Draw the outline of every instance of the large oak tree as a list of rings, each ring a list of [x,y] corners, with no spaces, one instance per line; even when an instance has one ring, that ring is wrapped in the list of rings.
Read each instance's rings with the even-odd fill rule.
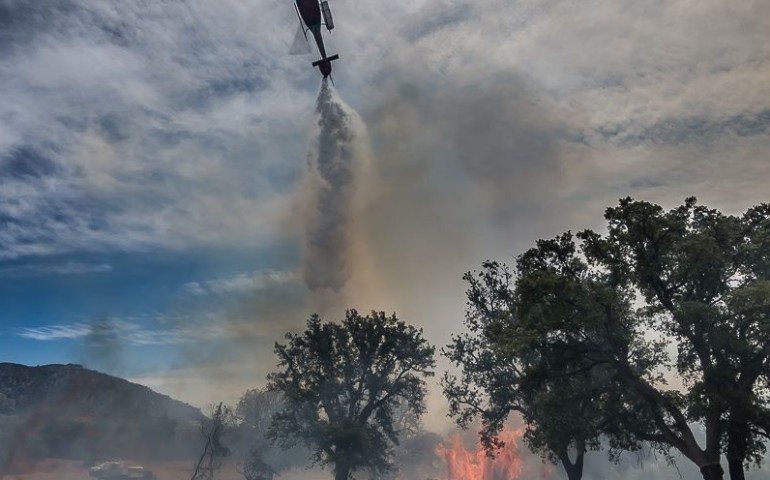
[[[458,378],[448,374],[443,378],[444,391],[450,402],[450,412],[464,428],[477,417],[481,420],[481,441],[490,452],[499,446],[498,435],[510,413],[519,412],[526,424],[525,440],[531,449],[554,461],[560,461],[571,480],[582,478],[584,456],[587,451],[599,449],[601,436],[612,433],[622,399],[612,371],[606,367],[606,356],[624,357],[642,376],[649,377],[660,348],[638,340],[640,335],[634,328],[627,296],[590,271],[587,265],[574,257],[575,246],[569,234],[552,240],[543,241],[518,259],[515,275],[506,266],[496,262],[485,262],[481,272],[465,274],[468,283],[466,321],[467,333],[455,336],[444,352],[462,372]],[[639,446],[633,438],[618,433],[610,437],[614,448],[630,449]],[[549,297],[547,303],[539,301],[545,296]]]
[[[512,288],[504,282],[499,288],[480,289],[481,300],[469,297],[471,306],[488,318],[482,346],[499,357],[485,365],[478,356],[479,372],[486,376],[510,365],[501,360],[512,358],[519,362],[508,384],[492,383],[493,390],[477,382],[490,399],[509,409],[512,402],[531,424],[545,434],[550,430],[539,416],[538,396],[530,396],[533,386],[550,394],[557,392],[565,375],[576,383],[590,371],[604,382],[612,402],[611,414],[596,426],[620,448],[634,447],[640,441],[650,442],[667,455],[672,448],[697,465],[706,480],[722,479],[721,455],[726,453],[732,480],[743,480],[745,464],[761,459],[770,427],[768,385],[770,358],[770,206],[756,205],[741,216],[730,216],[696,204],[694,198],[669,211],[657,205],[628,198],[606,211],[607,235],[586,231],[577,235],[583,244],[578,246],[570,233],[540,243],[519,258]],[[678,388],[665,383],[671,369],[678,373]],[[665,342],[674,347],[677,356],[669,360],[663,348]],[[487,274],[499,275],[494,264],[486,264]],[[541,372],[538,382],[527,381],[532,372]],[[579,399],[575,399],[562,411],[569,414]],[[509,302],[499,315],[499,299]],[[582,400],[592,398],[591,389]]]
[[[619,283],[637,289],[646,306],[645,313],[651,329],[673,342],[678,353],[674,365],[685,384],[680,406],[669,406],[658,394],[652,395],[648,404],[656,415],[662,415],[655,435],[700,466],[705,478],[721,479],[720,453],[727,453],[731,479],[742,480],[747,460],[760,461],[768,431],[768,374],[770,360],[770,205],[763,204],[750,208],[743,216],[731,216],[697,204],[695,198],[688,198],[683,205],[668,211],[657,205],[625,198],[616,207],[607,209],[608,232],[605,237],[591,231],[581,232],[586,258],[609,273]],[[701,448],[686,424],[701,421],[705,431],[705,446]]]
[[[316,462],[333,465],[336,480],[347,480],[354,471],[365,469],[380,473],[392,470],[393,446],[397,444],[399,435],[395,413],[403,414],[404,405],[418,416],[424,412],[425,378],[433,375],[435,349],[422,337],[422,331],[392,316],[377,311],[365,316],[349,309],[340,323],[324,322],[316,315],[310,317],[305,332],[286,335],[287,344],[275,344],[279,370],[268,376],[268,389],[282,393],[287,405],[275,416],[269,434],[285,447],[303,443],[311,449]]]

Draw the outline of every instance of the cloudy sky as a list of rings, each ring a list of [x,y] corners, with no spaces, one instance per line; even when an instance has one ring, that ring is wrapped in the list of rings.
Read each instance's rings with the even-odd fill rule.
[[[334,319],[344,307],[385,310],[423,327],[429,340],[440,346],[461,329],[464,301],[463,273],[487,258],[510,260],[537,239],[566,230],[601,226],[603,209],[625,195],[673,206],[692,194],[708,205],[733,214],[770,198],[770,4],[764,0],[591,0],[483,0],[331,0],[336,25],[326,49],[341,56],[334,66],[336,91],[355,120],[355,166],[342,259],[345,271],[343,288],[309,290],[306,276],[308,235],[316,210],[308,165],[312,165],[320,75],[309,65],[316,57],[289,55],[298,22],[290,0],[0,0],[0,297],[0,360],[31,364],[76,362],[133,379],[200,406],[262,384],[273,364],[272,345],[284,332],[299,329],[314,310]],[[445,404],[434,394],[429,425],[443,424]]]

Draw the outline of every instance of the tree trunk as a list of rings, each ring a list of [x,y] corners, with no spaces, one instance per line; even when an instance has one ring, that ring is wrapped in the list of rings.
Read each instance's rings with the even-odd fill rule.
[[[729,470],[730,480],[745,480],[745,475],[743,466],[744,462],[740,459],[728,459],[728,464]]]
[[[710,464],[701,466],[700,469],[704,480],[722,480],[723,478],[724,471],[720,464],[716,463],[717,464]]]
[[[582,450],[577,450],[576,459],[574,463],[570,460],[566,451],[559,455],[560,460],[567,474],[569,480],[582,480],[584,453]]]
[[[575,465],[571,464],[564,464],[565,469],[569,480],[582,480],[582,455],[579,460]],[[576,465],[579,461],[580,465]]]
[[[727,451],[728,467],[731,480],[745,480],[744,466],[747,449],[747,438],[750,434],[748,424],[744,421],[743,416],[735,413],[730,415],[728,427],[727,444]]]
[[[348,480],[350,472],[350,465],[346,462],[337,462],[335,465],[335,480]]]

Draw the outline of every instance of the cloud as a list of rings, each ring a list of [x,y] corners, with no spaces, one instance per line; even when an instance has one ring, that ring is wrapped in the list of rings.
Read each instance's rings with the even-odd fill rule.
[[[187,317],[185,325],[166,327],[155,324],[144,325],[134,322],[106,317],[94,319],[91,323],[76,323],[19,328],[15,333],[22,338],[39,341],[84,340],[85,349],[83,354],[87,357],[102,355],[122,346],[146,346],[175,345],[238,337],[244,332],[217,322],[193,321]],[[88,353],[89,348],[99,350],[97,354]],[[164,323],[170,323],[167,319]]]
[[[706,117],[696,118],[677,118],[665,120],[646,126],[643,130],[635,132],[628,132],[628,127],[619,126],[612,129],[601,127],[598,132],[609,141],[613,143],[622,143],[630,146],[646,144],[658,145],[663,144],[701,143],[706,144],[721,140],[729,136],[737,137],[762,136],[770,134],[770,110],[763,110],[759,112],[746,112],[728,117],[715,119]]]
[[[11,88],[3,90],[0,114],[10,125],[0,136],[0,254],[5,259],[83,251],[141,250],[162,248],[181,249],[197,245],[234,245],[280,237],[281,232],[266,226],[279,223],[290,207],[281,193],[298,173],[302,154],[286,140],[302,135],[297,122],[297,111],[310,103],[310,96],[296,95],[291,81],[281,83],[281,92],[267,91],[265,41],[257,41],[249,19],[258,11],[234,1],[220,7],[198,2],[168,2],[150,9],[134,1],[100,6],[77,1],[62,1],[48,9],[13,0],[2,5],[9,23],[0,42],[7,54],[0,76]],[[268,24],[272,23],[262,12],[259,16]]]
[[[4,27],[0,47],[5,54],[0,76],[7,87],[0,95],[0,115],[6,126],[0,136],[0,255],[6,259],[71,252],[182,250],[204,246],[228,247],[263,246],[285,240],[292,215],[292,191],[302,175],[316,78],[305,61],[286,54],[297,22],[292,9],[269,1],[170,1],[151,7],[135,1],[100,4],[78,0],[61,0],[45,6],[18,0],[3,3]],[[532,128],[545,135],[565,135],[561,156],[582,157],[588,151],[612,169],[645,148],[651,157],[669,153],[661,150],[679,144],[706,141],[718,146],[731,142],[735,156],[747,157],[751,136],[767,140],[769,34],[763,23],[769,6],[757,1],[734,6],[715,0],[685,7],[657,0],[642,8],[631,0],[597,2],[590,7],[565,1],[511,3],[494,0],[482,4],[451,0],[398,1],[372,5],[345,0],[333,5],[340,33],[326,39],[343,56],[336,72],[346,99],[367,120],[402,86],[413,83],[420,95],[436,91],[431,114],[418,126],[436,134],[460,102],[439,92],[465,89],[474,96],[490,87],[487,103],[498,97],[505,81],[527,85],[526,100],[517,95],[507,101],[529,114],[541,105],[559,112],[558,122]],[[618,188],[650,177],[643,162],[599,179],[601,199],[616,197]],[[464,169],[491,184],[488,202],[500,204],[500,182],[490,176],[488,163],[467,162]],[[485,123],[481,113],[468,121],[458,134],[497,136],[504,125]],[[566,163],[562,178],[575,174],[585,192],[592,190],[582,162]],[[528,136],[523,124],[510,143],[526,143],[534,156],[536,143],[552,148],[552,141]],[[653,182],[695,159],[681,154]],[[526,191],[527,181],[507,185]],[[505,155],[498,140],[492,147]]]
[[[56,163],[42,153],[32,149],[22,147],[9,152],[0,162],[0,176],[9,177],[17,179],[28,177],[39,179],[53,175],[57,172],[57,167]]]
[[[69,261],[64,263],[54,264],[28,264],[5,267],[0,267],[0,276],[13,277],[34,277],[54,275],[66,276],[71,275],[80,275],[95,274],[111,272],[113,268],[109,263],[90,263],[74,261]]]
[[[199,324],[186,327],[179,327],[168,329],[161,329],[157,330],[145,329],[129,333],[121,336],[121,340],[125,343],[138,346],[159,345],[174,345],[226,338],[234,338],[239,332],[230,331],[225,327],[215,324]]]
[[[271,286],[295,282],[299,279],[299,275],[294,271],[264,270],[260,270],[249,273],[241,273],[231,277],[219,278],[203,281],[199,281],[189,282],[183,285],[184,290],[194,295],[221,294],[229,294],[246,293],[258,290],[262,290]]]
[[[21,328],[17,333],[17,336],[28,339],[42,341],[53,341],[65,339],[75,339],[87,336],[91,330],[89,324],[71,324],[67,325],[57,325],[25,328]]]
[[[448,29],[461,23],[467,21],[472,22],[476,13],[473,3],[453,1],[455,2],[437,3],[428,3],[421,8],[411,21],[402,26],[399,34],[411,42],[416,42],[424,38],[437,33],[443,29]]]

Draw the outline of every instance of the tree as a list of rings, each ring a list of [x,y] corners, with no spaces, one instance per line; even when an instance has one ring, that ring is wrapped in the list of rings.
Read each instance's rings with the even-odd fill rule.
[[[221,468],[224,458],[228,457],[231,453],[230,449],[224,444],[223,440],[227,433],[231,431],[235,424],[235,418],[231,409],[220,402],[213,408],[211,417],[201,421],[200,430],[203,441],[203,447],[201,453],[196,462],[191,480],[213,480],[215,472]]]
[[[243,475],[246,480],[271,480],[276,472],[274,449],[267,438],[267,432],[272,418],[282,407],[282,397],[280,393],[259,389],[252,389],[245,392],[240,398],[235,410],[236,416],[240,422],[239,429],[242,442],[247,444],[246,450],[239,454],[240,458],[236,469]]]
[[[291,467],[302,465],[304,460],[307,456],[307,451],[299,446],[288,450],[277,449],[268,438],[268,431],[273,418],[282,409],[286,407],[286,401],[281,393],[264,389],[250,389],[242,395],[236,407],[235,414],[239,421],[238,432],[240,450],[236,453],[239,457],[238,471],[248,480],[269,479],[278,472]]]
[[[513,290],[514,273],[506,266],[495,262],[485,262],[481,273],[467,273],[464,278],[469,285],[465,325],[470,333],[455,336],[443,353],[463,371],[459,378],[446,374],[443,381],[444,392],[450,402],[450,413],[464,429],[476,418],[482,419],[481,441],[489,453],[501,445],[498,435],[511,411],[521,414],[527,426],[524,438],[530,449],[553,461],[560,461],[571,480],[581,479],[585,452],[600,448],[600,436],[609,432],[620,402],[611,374],[596,355],[588,355],[590,346],[584,339],[601,339],[602,350],[609,344],[620,354],[639,349],[629,325],[629,305],[627,297],[574,258],[574,245],[569,234],[553,240],[538,242],[538,246],[519,257],[517,269],[517,291]],[[549,290],[558,290],[548,305],[535,308],[527,300]],[[616,434],[613,445],[617,448],[636,448],[636,442]],[[634,362],[641,373],[650,370],[647,366]]]
[[[270,436],[286,448],[302,442],[312,450],[314,462],[334,465],[335,480],[348,480],[353,472],[362,469],[383,473],[392,470],[393,446],[398,443],[398,434],[394,425],[394,411],[405,402],[410,410],[419,416],[424,412],[425,378],[433,375],[434,349],[422,336],[422,331],[382,312],[362,316],[350,309],[341,323],[323,323],[316,314],[308,320],[306,330],[300,334],[286,334],[287,344],[276,343],[275,350],[280,371],[268,374],[268,390],[283,393],[288,405],[276,415],[270,429]]]
[[[677,349],[676,369],[686,384],[687,390],[677,406],[668,405],[664,398],[652,393],[647,405],[657,414],[668,415],[669,419],[660,419],[656,435],[700,466],[705,478],[721,478],[720,453],[726,449],[731,479],[743,480],[746,460],[760,461],[768,431],[767,379],[770,360],[770,205],[764,204],[751,208],[741,217],[729,216],[696,204],[695,198],[688,198],[682,206],[665,212],[661,206],[625,198],[617,207],[607,209],[608,233],[605,238],[592,231],[581,232],[585,254],[591,262],[604,269],[618,282],[637,289],[646,303],[646,312],[651,328],[675,342]],[[687,426],[688,421],[703,421],[706,437],[704,449],[699,446]]]
[[[239,473],[244,476],[244,480],[272,480],[277,473],[270,464],[264,460],[264,452],[258,447],[254,445],[241,460],[239,464],[236,468]]]
[[[608,232],[605,237],[589,230],[579,233],[580,248],[570,233],[542,242],[519,258],[514,285],[492,279],[491,288],[477,289],[482,301],[471,297],[470,305],[479,305],[488,325],[482,323],[481,345],[499,357],[490,361],[479,355],[477,371],[494,389],[486,390],[498,405],[510,407],[506,400],[522,408],[537,406],[539,397],[525,396],[532,385],[526,381],[533,371],[540,371],[540,383],[533,384],[550,394],[558,391],[564,376],[581,384],[580,375],[591,372],[608,383],[613,415],[598,425],[615,449],[632,448],[641,441],[650,442],[667,457],[673,448],[697,465],[705,480],[718,480],[724,476],[719,457],[726,452],[732,480],[743,480],[745,463],[760,461],[770,429],[768,383],[770,372],[770,205],[758,205],[737,218],[697,205],[694,198],[667,212],[660,206],[627,198],[607,210]],[[519,361],[509,383],[516,388],[507,391],[492,375],[509,358]],[[672,368],[684,384],[679,390],[667,386],[664,374]],[[676,346],[676,357],[672,360],[664,353],[665,342]],[[547,424],[535,424],[540,432],[548,433]],[[633,312],[628,306],[637,301],[642,307]],[[705,435],[703,445],[698,441],[697,428]]]
[[[260,436],[265,436],[267,432],[274,415],[282,409],[284,401],[280,392],[270,391],[266,389],[249,389],[240,398],[236,407],[235,414],[243,424],[254,430]]]
[[[437,434],[429,431],[422,430],[402,438],[396,450],[394,459],[402,471],[392,476],[382,476],[383,479],[414,480],[424,480],[430,477],[439,477],[441,473],[441,466],[436,452],[445,438]]]

